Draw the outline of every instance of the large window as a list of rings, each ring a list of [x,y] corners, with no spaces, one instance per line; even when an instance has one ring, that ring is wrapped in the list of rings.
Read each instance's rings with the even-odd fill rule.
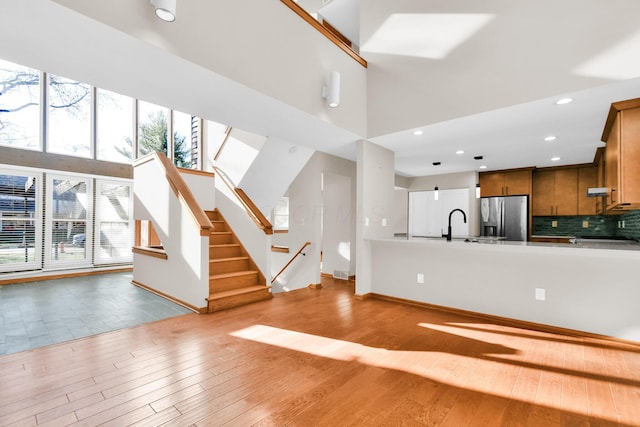
[[[132,260],[131,248],[133,244],[132,197],[132,186],[130,182],[124,181],[115,181],[97,180],[96,221],[96,235],[94,242],[95,264],[101,264],[128,261]]]
[[[40,150],[40,72],[36,70],[11,63],[0,59],[0,144],[18,148]]]
[[[24,172],[14,169],[0,169],[0,271],[4,272],[34,269],[39,267],[41,246],[36,243],[40,241],[41,213],[40,192],[42,175],[40,173]]]
[[[155,151],[159,151],[164,153],[169,157],[167,149],[168,148],[169,134],[168,124],[169,110],[166,108],[142,101],[138,102],[138,147],[139,157]]]
[[[192,116],[178,111],[173,111],[173,161],[176,166],[186,168],[191,168],[191,153],[192,135],[194,131],[192,128]]]
[[[89,265],[91,261],[90,242],[92,242],[92,190],[91,180],[85,177],[76,176],[47,175],[46,217],[47,221],[45,240],[45,265],[49,267],[72,265]]]
[[[91,112],[92,88],[88,85],[75,81],[49,74],[48,95],[48,135],[46,146],[48,152],[84,157],[92,157]]]
[[[96,128],[97,140],[97,159],[108,161],[125,163],[129,163],[133,160],[134,103],[132,98],[102,89],[97,89],[97,98]]]

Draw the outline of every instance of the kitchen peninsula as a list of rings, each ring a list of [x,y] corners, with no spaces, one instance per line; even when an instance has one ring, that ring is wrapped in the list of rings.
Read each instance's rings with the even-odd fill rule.
[[[640,342],[640,250],[634,245],[617,249],[605,249],[578,247],[574,245],[515,242],[503,242],[498,244],[474,243],[457,240],[448,242],[443,239],[389,239],[368,239],[371,264],[371,294],[468,311]]]

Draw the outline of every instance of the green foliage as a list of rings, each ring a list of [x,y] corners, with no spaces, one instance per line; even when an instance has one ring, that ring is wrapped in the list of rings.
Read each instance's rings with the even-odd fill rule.
[[[150,113],[146,122],[139,125],[139,146],[140,154],[143,155],[156,151],[167,153],[168,141],[168,120],[164,111],[156,111]],[[174,145],[173,160],[175,165],[179,167],[190,167],[190,147],[188,146],[186,137],[174,131]],[[122,148],[116,148],[119,153],[128,158],[133,158],[132,151],[133,143],[131,138],[126,138],[126,147]]]

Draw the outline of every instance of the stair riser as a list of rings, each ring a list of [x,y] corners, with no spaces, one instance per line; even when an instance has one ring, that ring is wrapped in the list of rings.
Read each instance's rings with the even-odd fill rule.
[[[225,222],[223,221],[215,220],[211,220],[212,224],[214,228],[214,231],[230,231],[227,227]]]
[[[210,262],[210,275],[229,273],[239,271],[244,271],[249,270],[249,263],[248,259],[239,259],[241,260],[215,261]]]
[[[234,246],[230,247],[210,247],[209,254],[209,259],[220,259],[225,258],[236,257],[241,256],[240,250],[240,246]]]
[[[225,298],[209,301],[208,310],[210,312],[218,311],[255,302],[272,298],[272,295],[266,287],[264,288],[266,289],[246,294],[233,296]]]
[[[218,279],[210,279],[209,284],[209,293],[220,292],[230,290],[237,289],[248,286],[259,285],[257,273],[249,274],[233,277]]]
[[[212,233],[209,238],[209,243],[212,244],[223,244],[234,243],[233,240],[233,235],[229,233],[230,234],[224,233],[225,234]]]

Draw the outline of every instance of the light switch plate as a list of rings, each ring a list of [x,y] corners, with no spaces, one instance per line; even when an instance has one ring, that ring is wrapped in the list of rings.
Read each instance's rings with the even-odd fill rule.
[[[582,227],[585,228],[589,228],[589,222],[587,221],[582,221]]]
[[[558,226],[558,222],[555,220],[553,220],[551,225],[554,229],[555,228]]]
[[[546,297],[546,290],[542,288],[535,288],[535,299],[539,301],[545,301]]]
[[[417,276],[417,283],[420,284],[424,284],[424,274],[420,273],[418,273]]]
[[[386,218],[382,218],[381,222],[381,226],[384,227],[388,226],[387,225],[387,220]]]

